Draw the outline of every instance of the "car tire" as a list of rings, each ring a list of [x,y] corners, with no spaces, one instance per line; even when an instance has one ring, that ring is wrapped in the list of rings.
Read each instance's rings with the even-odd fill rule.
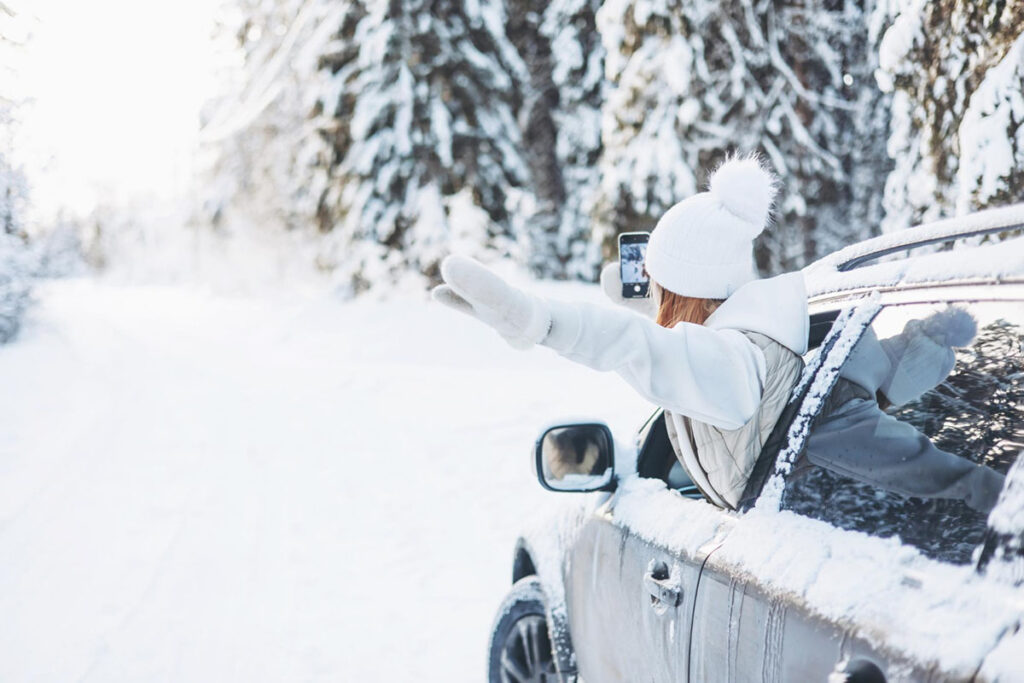
[[[501,605],[492,628],[489,651],[489,683],[556,683],[560,681],[553,655],[543,589],[536,576],[527,576],[516,582]]]

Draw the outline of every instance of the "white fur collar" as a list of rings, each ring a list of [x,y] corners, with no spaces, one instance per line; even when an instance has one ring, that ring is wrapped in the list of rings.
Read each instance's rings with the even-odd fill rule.
[[[731,329],[760,333],[778,342],[800,356],[807,352],[809,321],[806,290],[803,273],[797,271],[767,279],[754,280],[744,285],[731,295],[706,321],[705,326],[714,329]]]

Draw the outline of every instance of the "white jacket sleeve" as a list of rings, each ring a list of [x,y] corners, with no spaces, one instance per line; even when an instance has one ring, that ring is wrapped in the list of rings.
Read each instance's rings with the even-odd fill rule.
[[[614,370],[645,398],[665,409],[723,429],[738,429],[754,415],[760,402],[765,378],[765,360],[762,351],[739,331],[729,329],[717,330],[686,323],[667,329],[648,319],[627,311],[587,304],[573,304],[549,301],[552,320],[551,330],[543,342],[567,358],[598,370]]]

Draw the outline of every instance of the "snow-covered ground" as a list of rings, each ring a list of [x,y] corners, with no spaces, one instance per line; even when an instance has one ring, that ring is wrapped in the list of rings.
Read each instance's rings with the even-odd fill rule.
[[[271,296],[214,296],[200,289],[119,285],[86,280],[47,283],[16,341],[0,351],[0,532],[0,681],[478,681],[484,677],[487,640],[493,614],[509,585],[513,544],[521,524],[559,496],[539,489],[530,466],[530,449],[541,425],[567,415],[605,419],[621,440],[646,417],[649,408],[613,375],[596,373],[567,363],[545,349],[516,353],[483,325],[418,299],[342,304],[324,295],[280,291]],[[596,288],[581,285],[546,286],[554,295],[599,299]]]

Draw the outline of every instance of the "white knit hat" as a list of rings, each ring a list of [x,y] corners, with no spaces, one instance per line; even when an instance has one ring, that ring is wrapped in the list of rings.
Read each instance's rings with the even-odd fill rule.
[[[764,168],[756,157],[728,159],[711,175],[709,191],[692,196],[672,206],[660,219],[651,235],[646,256],[646,269],[651,278],[663,288],[680,295],[704,298],[725,299],[741,286],[757,277],[753,258],[752,241],[765,229],[776,190],[773,175]]]

